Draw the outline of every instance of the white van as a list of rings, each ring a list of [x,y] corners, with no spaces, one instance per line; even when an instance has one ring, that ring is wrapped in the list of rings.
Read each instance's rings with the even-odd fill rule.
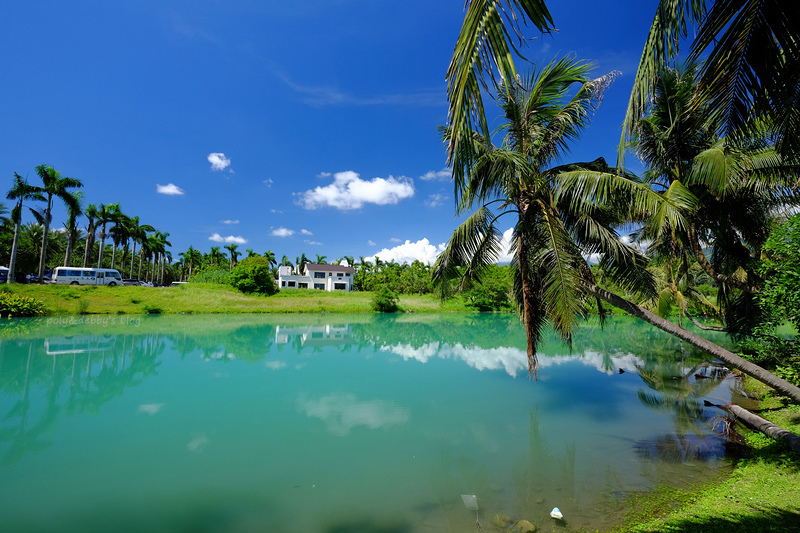
[[[53,282],[57,284],[84,285],[106,285],[111,286],[122,285],[122,280],[120,274],[116,269],[96,268],[68,267],[56,267],[53,278]]]

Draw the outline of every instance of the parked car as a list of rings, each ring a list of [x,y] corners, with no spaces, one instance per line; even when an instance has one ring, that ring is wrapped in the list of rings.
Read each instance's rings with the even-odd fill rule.
[[[139,286],[140,284],[139,280],[133,279],[123,279],[122,281],[122,285],[125,286]]]

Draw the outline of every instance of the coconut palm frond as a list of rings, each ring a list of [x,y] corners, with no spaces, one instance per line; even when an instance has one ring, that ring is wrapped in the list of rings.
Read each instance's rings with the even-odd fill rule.
[[[481,131],[487,139],[489,134],[480,90],[487,87],[485,77],[495,79],[494,68],[503,80],[516,80],[516,73],[513,56],[519,52],[513,41],[522,39],[520,24],[529,21],[543,32],[549,32],[553,25],[553,20],[543,0],[467,0],[465,17],[446,76],[448,84],[449,122],[453,132],[448,144],[448,158],[451,162],[459,150],[460,143],[474,131]]]
[[[451,281],[459,275],[459,269],[465,266],[459,286],[461,290],[480,277],[481,269],[497,260],[500,250],[499,244],[500,234],[494,224],[494,217],[491,211],[485,207],[481,207],[461,224],[454,232],[445,249],[438,257],[433,266],[432,277],[434,284],[438,287],[443,298],[453,293],[455,289],[451,285]]]

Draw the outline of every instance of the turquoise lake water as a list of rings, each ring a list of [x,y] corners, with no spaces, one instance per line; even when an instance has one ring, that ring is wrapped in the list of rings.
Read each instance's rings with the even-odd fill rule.
[[[726,404],[738,382],[718,374],[716,367],[665,334],[627,318],[612,319],[603,330],[589,323],[578,331],[571,351],[553,337],[541,348],[537,381],[528,377],[524,333],[515,315],[381,315],[81,317],[4,321],[0,333],[0,531],[164,531],[401,532],[476,531],[476,518],[488,532],[496,515],[527,520],[547,530],[602,528],[618,520],[626,496],[663,485],[684,486],[728,466],[724,441],[710,430],[715,412],[703,407],[703,398]],[[476,495],[478,512],[468,509],[461,495]],[[559,506],[565,521],[556,524],[548,514]]]

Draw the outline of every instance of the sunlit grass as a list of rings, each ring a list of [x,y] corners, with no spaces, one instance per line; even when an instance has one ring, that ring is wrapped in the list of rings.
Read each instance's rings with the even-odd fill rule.
[[[13,293],[31,296],[43,302],[49,315],[104,314],[249,313],[372,313],[372,292],[335,292],[300,290],[284,290],[273,296],[247,295],[229,286],[220,284],[189,284],[176,287],[156,288],[133,286],[112,287],[96,286],[35,285],[16,284],[8,286]],[[399,304],[401,311],[420,312],[467,311],[460,299],[450,300],[444,304],[434,295],[401,295]]]

